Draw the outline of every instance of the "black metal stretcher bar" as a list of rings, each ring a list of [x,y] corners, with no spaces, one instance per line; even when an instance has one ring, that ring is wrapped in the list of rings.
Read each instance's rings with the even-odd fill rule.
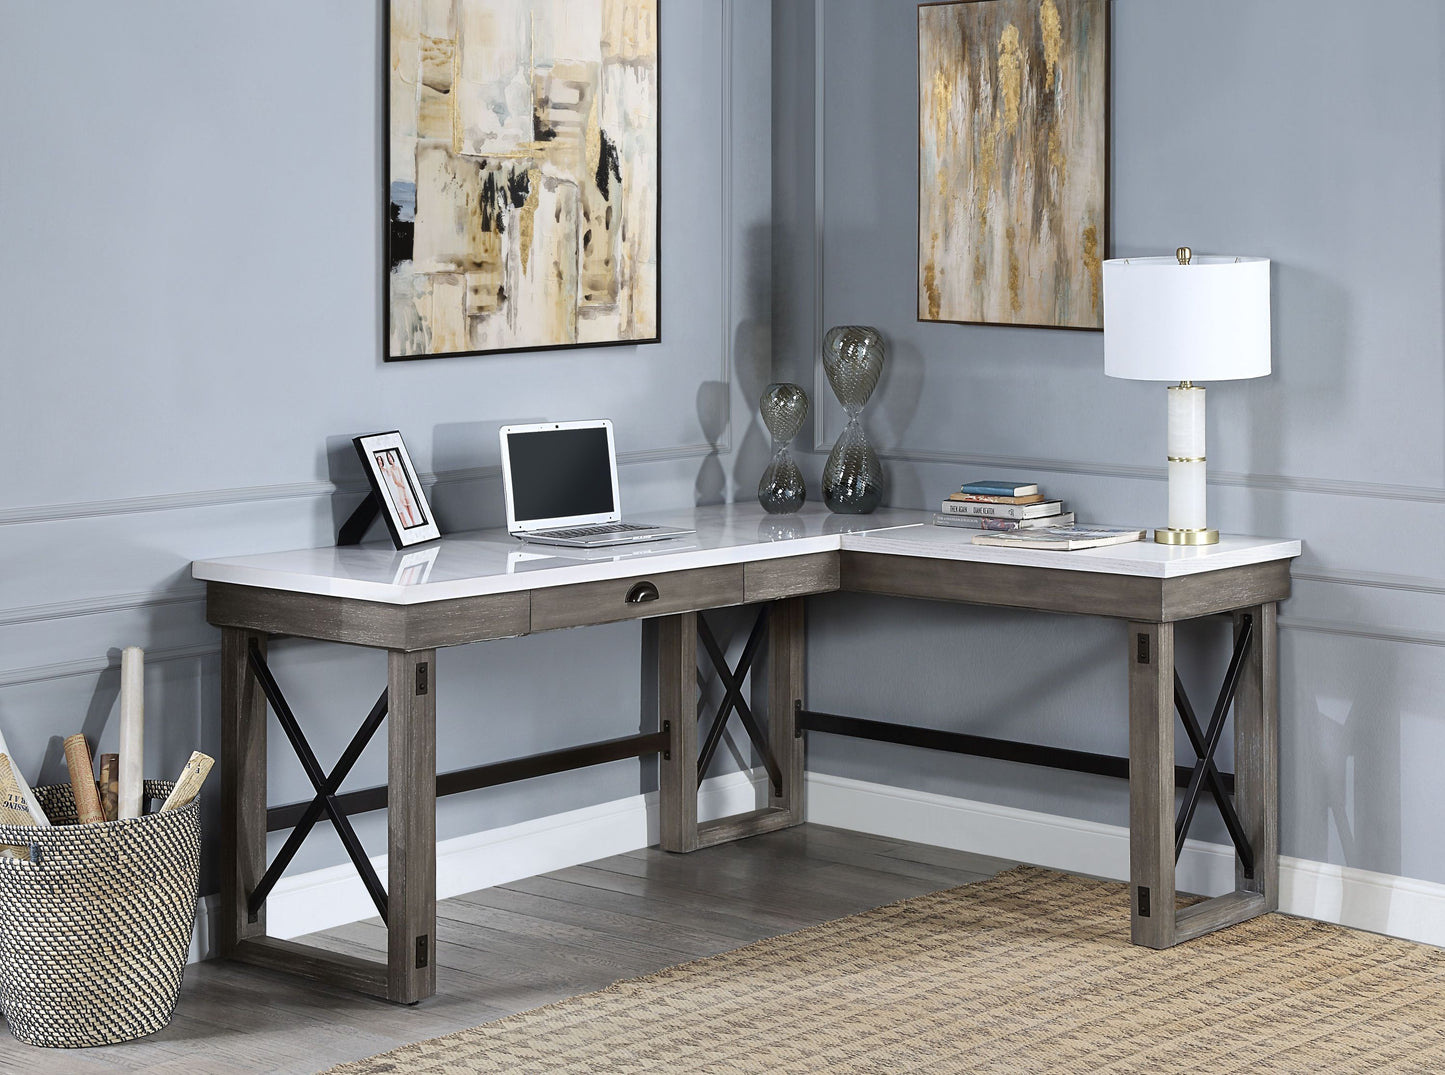
[[[1127,758],[903,724],[838,715],[799,708],[797,714],[798,729],[913,746],[1091,774],[1128,779],[1129,763]],[[1176,766],[1176,786],[1188,787],[1192,773],[1190,767]],[[1232,773],[1218,773],[1224,787],[1232,794],[1234,781]]]
[[[437,775],[437,793],[439,797],[577,769],[616,760],[667,753],[672,729],[667,721],[661,731],[624,737],[517,758]],[[345,816],[384,808],[387,804],[387,788],[383,785],[335,796],[334,801],[339,811]],[[301,823],[308,809],[307,802],[270,807],[267,811],[267,831],[272,832],[295,827]]]

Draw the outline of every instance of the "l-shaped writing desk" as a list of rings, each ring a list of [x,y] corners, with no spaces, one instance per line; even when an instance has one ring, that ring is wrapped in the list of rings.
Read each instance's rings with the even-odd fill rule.
[[[695,536],[586,554],[521,545],[499,530],[452,535],[410,552],[379,545],[323,548],[195,562],[193,576],[208,582],[207,619],[222,630],[222,778],[224,845],[220,947],[231,958],[291,971],[409,1004],[435,993],[435,797],[624,758],[660,755],[660,846],[680,853],[802,822],[805,729],[1002,757],[1012,756],[998,740],[812,712],[805,708],[804,598],[838,590],[1113,618],[1127,622],[1129,759],[1039,748],[1042,763],[1129,776],[1132,940],[1158,949],[1274,909],[1278,901],[1276,604],[1290,593],[1290,561],[1301,553],[1299,541],[1234,537],[1196,549],[1143,542],[1066,553],[971,545],[968,530],[933,526],[925,513],[886,509],[869,516],[833,516],[813,506],[794,516],[768,516],[753,504],[696,508],[652,520],[696,528]],[[657,731],[440,774],[435,769],[436,651],[439,647],[642,618],[656,643]],[[265,899],[308,832],[322,818],[332,821],[388,927],[389,949],[385,965],[266,936]],[[388,683],[333,770],[323,771],[266,662],[268,641],[279,635],[381,648],[388,652]],[[1237,851],[1236,891],[1175,910],[1175,862],[1200,794],[1206,787],[1218,802]],[[769,772],[768,807],[699,824],[697,784],[732,713],[736,714]],[[1198,720],[1174,672],[1175,623],[1216,614],[1231,616],[1235,646],[1209,720]],[[274,711],[317,792],[310,803],[267,807],[266,762],[268,710]],[[731,667],[701,612],[744,604],[760,609],[739,662]],[[343,794],[340,785],[383,720],[388,726],[388,785]],[[347,820],[349,814],[388,808],[388,883],[383,887]],[[699,641],[727,691],[708,735],[699,741],[697,678]],[[743,693],[744,678],[766,643],[767,728],[757,719]],[[1231,708],[1234,715],[1235,773],[1221,774],[1213,757]],[[1175,709],[1199,759],[1191,770],[1175,766]],[[267,864],[267,832],[291,831],[276,859]],[[1186,789],[1177,818],[1176,785]]]

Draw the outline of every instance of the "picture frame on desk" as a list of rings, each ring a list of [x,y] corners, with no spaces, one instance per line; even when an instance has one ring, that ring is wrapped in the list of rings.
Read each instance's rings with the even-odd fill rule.
[[[354,437],[353,441],[371,487],[371,494],[378,506],[396,549],[402,549],[439,538],[440,532],[400,433],[390,431]]]

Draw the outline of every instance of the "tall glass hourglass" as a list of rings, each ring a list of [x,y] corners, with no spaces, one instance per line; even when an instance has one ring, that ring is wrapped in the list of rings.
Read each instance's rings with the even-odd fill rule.
[[[881,502],[885,491],[885,481],[880,462],[866,435],[860,418],[862,409],[877,386],[885,360],[885,348],[878,330],[865,326],[837,326],[826,332],[822,362],[830,385],[848,415],[848,422],[829,455],[823,470],[823,497],[830,511],[843,514],[867,514],[875,510]]]
[[[802,387],[791,383],[776,383],[768,386],[760,400],[761,414],[772,438],[772,458],[759,483],[758,500],[769,513],[786,514],[798,511],[805,501],[806,495],[803,475],[788,446],[800,429],[809,411],[809,403]]]

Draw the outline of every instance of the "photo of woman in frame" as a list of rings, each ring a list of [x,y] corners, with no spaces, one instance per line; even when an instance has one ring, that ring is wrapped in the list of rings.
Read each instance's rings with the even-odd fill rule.
[[[399,450],[395,448],[385,448],[374,452],[373,456],[377,470],[383,480],[383,488],[387,491],[398,525],[407,530],[426,525],[427,521],[402,462]]]
[[[436,520],[431,514],[421,483],[400,432],[395,430],[352,437],[353,445],[361,462],[372,493],[341,530],[350,540],[337,539],[339,544],[355,544],[360,542],[372,520],[379,513],[396,548],[401,549],[437,539],[441,536]]]

